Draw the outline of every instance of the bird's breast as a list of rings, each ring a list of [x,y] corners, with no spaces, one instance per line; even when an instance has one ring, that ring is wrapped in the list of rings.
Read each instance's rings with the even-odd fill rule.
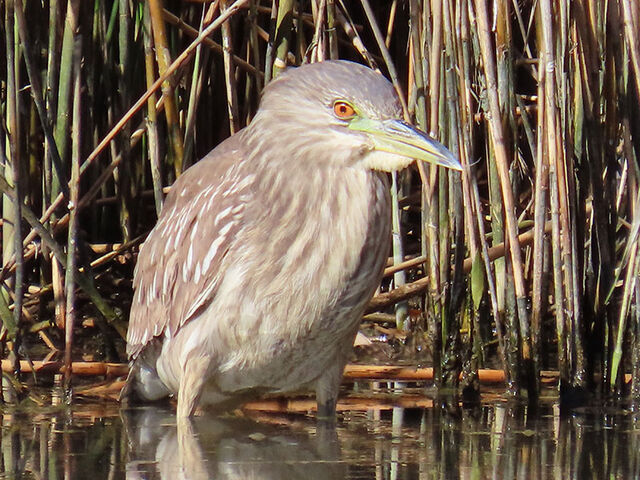
[[[216,343],[221,361],[215,381],[224,392],[260,387],[288,391],[313,382],[338,355],[342,356],[359,323],[364,308],[378,285],[387,255],[390,235],[390,210],[386,177],[373,173],[363,172],[347,175],[330,172],[319,178],[312,178],[306,188],[285,195],[288,201],[264,198],[264,204],[269,205],[275,215],[247,220],[243,244],[221,284],[217,297],[208,314],[216,320],[211,337]],[[294,185],[279,185],[285,189]]]
[[[285,179],[263,179],[263,192],[256,192],[256,202],[248,207],[240,240],[241,246],[236,250],[217,296],[233,300],[236,313],[234,332],[230,335],[230,350],[238,350],[249,344],[257,357],[272,355],[309,340],[320,342],[324,334],[338,340],[341,332],[352,332],[360,314],[379,282],[389,243],[390,211],[386,176],[369,171],[349,169],[330,169],[299,177],[292,175]]]

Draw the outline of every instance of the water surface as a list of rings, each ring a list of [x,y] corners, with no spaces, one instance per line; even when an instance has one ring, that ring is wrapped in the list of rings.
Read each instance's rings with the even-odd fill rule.
[[[2,412],[0,478],[49,479],[301,479],[365,479],[390,480],[467,478],[472,479],[567,479],[638,478],[640,474],[640,415],[620,409],[582,408],[561,417],[554,402],[546,402],[534,412],[525,406],[496,399],[470,409],[424,400],[432,406],[421,408],[400,408],[382,404],[355,409],[344,403],[335,428],[315,421],[312,415],[255,412],[223,417],[206,414],[178,425],[171,408],[149,407],[121,411],[115,403],[85,403],[67,407],[4,408]]]

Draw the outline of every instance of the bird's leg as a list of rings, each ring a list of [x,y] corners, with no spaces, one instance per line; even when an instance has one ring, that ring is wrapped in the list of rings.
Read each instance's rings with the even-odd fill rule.
[[[177,416],[183,418],[192,416],[196,410],[201,393],[207,378],[207,374],[211,360],[207,355],[200,357],[193,357],[188,359],[184,367],[184,372],[180,380],[177,407]]]
[[[329,366],[318,380],[316,384],[317,418],[325,420],[331,420],[335,419],[336,407],[340,386],[342,379],[345,362],[341,357],[337,361]]]

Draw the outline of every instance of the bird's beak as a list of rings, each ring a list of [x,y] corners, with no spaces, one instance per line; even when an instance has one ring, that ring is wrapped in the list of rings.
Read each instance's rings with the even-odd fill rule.
[[[446,147],[423,132],[403,121],[394,119],[384,120],[375,120],[364,118],[356,118],[350,122],[348,128],[368,134],[373,142],[375,150],[382,151],[427,162],[456,170],[462,170],[461,164]]]

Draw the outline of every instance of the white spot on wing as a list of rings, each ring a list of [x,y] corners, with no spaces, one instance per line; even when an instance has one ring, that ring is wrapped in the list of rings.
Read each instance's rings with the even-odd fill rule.
[[[218,225],[218,223],[230,213],[232,209],[232,206],[229,206],[223,210],[216,216],[214,221],[214,225]]]
[[[190,244],[187,257],[187,261],[186,264],[190,267],[192,263],[193,259],[193,244]]]
[[[190,240],[193,242],[197,232],[199,224],[199,220],[196,220],[196,221],[192,228],[190,236]]]
[[[185,215],[181,215],[179,218],[178,228],[174,236],[173,249],[176,250],[181,239],[185,225]]]
[[[204,259],[203,258],[202,269],[203,273],[208,271],[210,265],[212,261],[215,256],[220,245],[225,241],[225,235],[220,235],[213,241]],[[226,224],[229,225],[231,224]]]
[[[167,241],[165,245],[164,251],[164,255],[168,255],[171,250],[172,246],[171,242]]]
[[[211,294],[216,285],[216,282],[210,282],[205,289],[195,300],[185,316],[185,321],[189,319],[197,310],[199,308],[206,298],[208,298]]]
[[[254,175],[248,175],[243,178],[238,182],[234,183],[232,187],[223,192],[223,196],[227,196],[235,193],[249,186],[254,180]]]
[[[220,229],[219,234],[222,237],[224,237],[229,231],[233,226],[235,222],[230,222],[228,223]]]
[[[154,296],[157,291],[157,283],[156,285],[158,272],[157,269],[154,273],[152,285],[152,291],[154,292]]]
[[[170,223],[167,221],[162,220],[163,223],[158,223],[158,227],[163,226],[160,236],[164,238],[165,237],[170,226]]]
[[[194,282],[197,284],[199,282],[201,274],[201,267],[199,262],[198,262],[195,267]]]
[[[183,282],[186,283],[188,282],[188,267],[186,263],[182,265],[182,274]]]
[[[165,271],[165,273],[163,277],[163,286],[162,292],[163,296],[166,296],[168,293],[169,281],[169,277],[170,277]]]

